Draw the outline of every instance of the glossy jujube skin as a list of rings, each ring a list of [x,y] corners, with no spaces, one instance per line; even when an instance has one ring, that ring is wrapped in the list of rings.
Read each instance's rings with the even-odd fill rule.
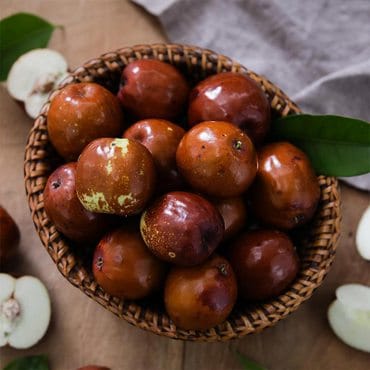
[[[188,183],[196,190],[202,193],[221,198],[238,196],[245,192],[252,182],[257,171],[257,156],[253,144],[247,135],[232,124],[227,122],[220,122],[206,121],[195,126],[184,135],[177,149],[176,158],[178,169]]]
[[[90,212],[83,207],[76,194],[76,162],[71,162],[57,168],[49,177],[45,187],[43,195],[45,212],[55,225],[56,229],[70,239],[79,243],[85,242],[90,243],[97,241],[108,229],[113,220],[106,215],[99,214]]]
[[[18,246],[20,238],[20,234],[18,226],[14,220],[7,211],[7,210],[0,205],[0,268],[4,264],[9,261],[10,258],[14,256]]]
[[[184,192],[171,192],[157,199],[143,214],[141,218],[140,225],[141,233],[146,244],[152,253],[162,260],[185,266],[191,266],[199,264],[206,260],[216,248],[222,240],[224,229],[224,224],[221,216],[217,209],[207,200],[195,194]]]
[[[236,238],[229,248],[229,260],[234,271],[238,282],[239,294],[244,300],[251,301],[258,301],[263,300],[277,296],[285,290],[290,285],[297,275],[299,268],[299,258],[289,237],[285,233],[274,230],[261,230],[247,232]]]
[[[81,154],[77,163],[76,178],[76,184],[77,196],[85,208],[93,212],[115,214],[125,216],[140,213],[150,198],[153,193],[156,179],[155,166],[154,161],[149,151],[142,145],[134,140],[126,139],[120,139],[102,138],[94,141],[87,146]]]
[[[165,264],[150,253],[140,235],[140,231],[132,226],[124,226],[106,234],[95,249],[93,261],[93,273],[95,278],[98,283],[107,293],[121,298],[132,299],[141,299],[159,290],[165,278],[166,268]]]
[[[140,119],[153,118],[171,119],[176,117],[184,111],[190,90],[187,81],[177,69],[171,65],[157,60],[149,60],[143,59],[132,62],[125,67],[122,74],[121,85],[118,96],[124,108],[133,115]]]
[[[299,149],[293,145],[287,142],[279,142],[267,145],[258,152],[259,167],[255,181],[251,189],[250,197],[253,209],[258,219],[264,223],[278,228],[284,230],[288,230],[306,223],[313,217],[320,198],[320,187],[316,176],[307,156]]]
[[[122,110],[118,98],[105,88],[95,83],[77,83],[68,85],[62,89],[59,93],[52,101],[49,108],[47,120],[48,131],[51,142],[59,154],[65,159],[69,161],[75,161],[86,145],[95,139],[102,137],[119,137],[122,133],[124,124],[124,120]]]
[[[182,185],[182,179],[178,172],[176,165],[176,151],[179,143],[185,132],[183,128],[169,121],[160,119],[146,119],[135,123],[125,131],[123,137],[126,138],[138,141],[148,149],[152,155],[158,172],[158,179],[165,188],[169,189],[183,186]]]
[[[224,239],[225,240],[229,239],[237,234],[241,230],[246,226],[247,218],[247,211],[246,206],[242,197],[232,197],[234,198],[212,199],[210,200],[216,207],[219,211],[224,221],[225,226]]]
[[[203,121],[226,121],[231,122],[244,131],[245,131],[255,144],[260,144],[263,140],[270,127],[270,106],[268,100],[260,86],[248,76],[232,72],[224,72],[209,77],[198,84],[190,93],[188,113],[188,123],[191,126]]]
[[[187,330],[205,330],[213,327],[225,321],[234,306],[237,296],[237,285],[234,273],[228,261],[222,257],[215,255],[207,260],[204,264],[194,267],[174,267],[167,277],[165,285],[164,298],[166,311],[177,327]]]

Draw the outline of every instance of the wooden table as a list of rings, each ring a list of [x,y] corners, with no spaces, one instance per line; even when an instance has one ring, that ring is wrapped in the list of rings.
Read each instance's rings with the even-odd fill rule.
[[[23,152],[31,122],[20,106],[9,97],[4,86],[0,86],[0,172],[1,176],[0,201],[12,214],[21,228],[22,234],[19,257],[12,271],[20,275],[27,274],[38,276],[47,284],[52,300],[52,321],[46,337],[32,349],[22,351],[6,348],[0,350],[1,367],[13,358],[24,355],[44,353],[48,355],[53,370],[72,370],[89,362],[109,366],[114,370],[170,370],[241,369],[235,355],[237,349],[272,370],[303,370],[322,369],[365,370],[370,364],[370,355],[351,349],[336,338],[327,324],[326,311],[329,304],[334,298],[334,291],[338,285],[349,282],[370,283],[370,264],[361,259],[355,250],[354,239],[357,222],[369,202],[369,195],[342,185],[343,207],[342,235],[334,267],[320,289],[296,312],[276,326],[262,333],[226,343],[188,343],[163,338],[133,327],[119,319],[85,296],[63,279],[42,246],[33,226],[26,201],[23,180]],[[124,0],[88,0],[43,1],[1,0],[1,18],[22,10],[35,13],[54,23],[64,25],[64,30],[56,30],[49,45],[64,54],[72,68],[104,52],[135,44],[166,41],[165,35],[157,22],[150,17],[140,8]]]

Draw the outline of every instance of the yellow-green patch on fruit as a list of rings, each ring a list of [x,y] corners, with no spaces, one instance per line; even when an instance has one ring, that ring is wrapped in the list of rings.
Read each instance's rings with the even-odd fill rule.
[[[105,198],[104,193],[100,192],[96,192],[95,194],[94,192],[89,195],[87,194],[82,194],[82,199],[80,199],[84,207],[88,210],[93,212],[110,213],[111,213],[111,209],[106,199]]]
[[[129,145],[129,141],[130,140],[126,139],[117,138],[113,140],[111,146],[115,146],[121,149],[121,153],[123,157],[124,156],[128,153],[129,148],[128,150]]]
[[[130,193],[126,195],[120,195],[117,200],[118,200],[118,203],[122,206],[130,203],[135,202],[135,198],[133,197],[132,193]]]

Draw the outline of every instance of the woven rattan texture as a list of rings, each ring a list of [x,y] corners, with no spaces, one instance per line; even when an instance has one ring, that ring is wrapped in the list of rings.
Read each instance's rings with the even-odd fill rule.
[[[176,328],[160,305],[152,302],[129,302],[108,295],[97,285],[89,268],[86,268],[81,257],[73,253],[73,249],[68,242],[57,230],[44,211],[43,198],[43,191],[49,174],[60,162],[49,142],[47,128],[47,115],[50,102],[59,90],[55,90],[51,95],[31,129],[25,151],[24,175],[26,191],[33,221],[43,245],[64,277],[90,297],[118,316],[136,326],[157,334],[177,339],[200,341],[223,341],[258,332],[273,325],[298,308],[305,300],[309,299],[316,288],[321,284],[333,261],[339,235],[340,219],[340,197],[338,184],[335,178],[320,176],[321,198],[317,214],[300,244],[302,264],[298,277],[286,292],[278,297],[262,304],[244,305],[238,304],[226,322],[206,331],[187,331]],[[94,81],[100,83],[113,90],[117,89],[122,69],[131,61],[144,58],[154,58],[173,64],[186,74],[190,80],[194,82],[208,75],[224,71],[233,71],[247,74],[259,83],[267,95],[274,113],[281,116],[299,112],[298,108],[282,91],[269,81],[226,57],[198,47],[170,44],[158,44],[154,45],[138,45],[134,47],[124,48],[104,55],[88,62],[74,71],[62,83],[59,89],[69,83],[85,81]]]

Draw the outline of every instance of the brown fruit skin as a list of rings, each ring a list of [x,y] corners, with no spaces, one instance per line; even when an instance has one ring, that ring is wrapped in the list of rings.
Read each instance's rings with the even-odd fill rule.
[[[223,240],[227,240],[234,236],[242,229],[246,226],[247,218],[247,210],[243,198],[239,197],[232,197],[234,198],[214,199],[210,200],[216,207],[219,211],[224,221],[225,227],[224,237]]]
[[[155,165],[152,157],[148,150],[138,142],[128,139],[121,139],[101,138],[95,140],[88,145],[81,154],[77,163],[76,178],[76,184],[77,196],[85,208],[93,212],[115,214],[125,216],[140,213],[151,196],[153,192],[156,180]]]
[[[195,189],[205,194],[222,198],[238,196],[245,192],[252,182],[257,171],[257,156],[253,145],[248,136],[239,129],[230,123],[226,122],[212,122],[207,121],[194,126],[191,130],[186,133],[180,142],[176,155],[177,165],[180,172],[188,183]]]
[[[100,85],[93,83],[78,83],[68,85],[62,89],[58,95],[52,101],[48,112],[47,123],[48,131],[51,142],[59,154],[68,161],[75,161],[86,145],[94,139],[102,137],[116,137],[121,135],[123,128],[123,114],[118,98],[109,91]]]
[[[152,155],[158,172],[158,176],[162,184],[167,184],[166,188],[175,188],[176,186],[181,187],[182,185],[181,179],[176,166],[176,151],[179,143],[185,132],[185,130],[179,126],[169,121],[160,119],[146,119],[135,123],[125,131],[123,137],[126,138],[138,141],[147,148]]]
[[[288,287],[297,275],[299,268],[299,259],[290,238],[283,232],[272,230],[254,230],[243,234],[233,241],[229,249],[229,260],[236,275],[239,289],[239,294],[244,300],[253,301],[258,301],[263,300],[277,296]]]
[[[14,256],[19,243],[20,237],[20,232],[18,227],[14,220],[4,208],[0,205],[0,267],[7,262]]]
[[[82,367],[81,367],[76,370],[111,370],[110,368],[102,366],[90,365]]]
[[[185,266],[191,266],[199,264],[206,260],[216,248],[222,240],[224,229],[224,224],[221,215],[213,205],[205,199],[195,194],[184,192],[171,192],[161,197],[142,214],[140,225],[141,234],[150,251],[162,260]]]
[[[122,85],[118,93],[118,97],[126,110],[140,119],[151,118],[171,119],[176,117],[183,111],[188,98],[189,88],[187,81],[176,68],[169,64],[156,60],[147,60],[143,59],[132,62],[123,70],[122,77]]]
[[[209,77],[198,84],[190,93],[188,113],[188,122],[191,127],[202,121],[227,121],[232,123],[247,133],[253,142],[258,145],[262,142],[268,131],[270,126],[270,118],[271,114],[268,100],[260,86],[248,76],[232,72],[224,72]]]
[[[164,263],[151,254],[148,250],[139,232],[136,228],[128,227],[122,227],[105,235],[96,248],[93,259],[93,273],[96,280],[101,287],[108,293],[114,296],[127,299],[141,299],[159,290],[165,277],[166,268]]]
[[[68,238],[79,243],[91,243],[97,241],[108,229],[110,225],[110,220],[107,215],[93,213],[85,209],[80,202],[76,193],[76,168],[77,164],[74,161],[57,168],[49,177],[43,193],[45,212],[55,225],[56,229],[62,233]]]
[[[317,207],[320,197],[320,187],[316,176],[307,156],[303,152],[293,145],[287,142],[280,142],[267,145],[258,152],[259,167],[255,181],[251,189],[251,201],[254,212],[259,220],[266,224],[276,227],[283,230],[288,230],[306,223],[312,218]]]
[[[234,273],[228,261],[222,257],[214,255],[201,265],[194,267],[174,267],[170,272],[166,279],[164,295],[164,299],[166,311],[177,327],[187,330],[205,330],[213,327],[221,323],[226,320],[232,310],[237,298],[237,285]]]

